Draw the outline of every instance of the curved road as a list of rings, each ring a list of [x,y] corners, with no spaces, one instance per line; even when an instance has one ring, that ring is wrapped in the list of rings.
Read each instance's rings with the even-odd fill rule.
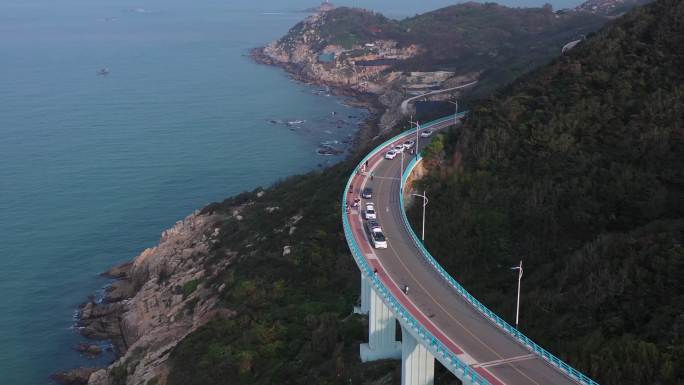
[[[372,249],[363,230],[362,212],[355,208],[348,215],[354,238],[371,265],[378,270],[378,275],[395,296],[421,323],[454,352],[461,353],[458,357],[494,385],[501,384],[578,384],[573,379],[526,348],[513,337],[502,330],[470,304],[447,283],[425,259],[414,242],[403,220],[400,200],[401,154],[392,160],[384,159],[385,150],[369,159],[369,170],[374,174],[371,182],[370,172],[358,173],[353,179],[351,196],[358,198],[363,187],[373,187],[373,199],[379,222],[388,240],[388,249]],[[392,146],[410,139],[415,141],[415,131],[394,142]],[[432,130],[444,128],[454,123],[450,120],[431,127]],[[405,285],[409,285],[409,292],[406,296],[401,290]],[[407,150],[405,164],[409,162],[411,155]],[[421,148],[431,139],[422,139]]]
[[[466,88],[473,85],[477,83],[477,80],[470,83],[446,89],[432,91],[428,92],[409,98],[405,100],[401,103],[401,111],[405,116],[408,112],[408,104],[414,100],[418,100],[422,98],[444,93],[450,92],[461,89]]]

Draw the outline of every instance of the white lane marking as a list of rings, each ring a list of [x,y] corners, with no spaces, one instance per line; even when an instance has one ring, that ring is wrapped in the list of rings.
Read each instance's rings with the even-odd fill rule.
[[[534,354],[528,354],[526,355],[516,356],[504,359],[497,360],[481,363],[473,365],[473,367],[477,367],[486,368],[495,366],[508,364],[510,363],[523,361],[531,359],[535,359],[538,357]]]
[[[457,356],[458,358],[467,365],[475,367],[475,366],[477,363],[477,361],[469,355],[468,354],[464,352],[465,353],[459,354]]]

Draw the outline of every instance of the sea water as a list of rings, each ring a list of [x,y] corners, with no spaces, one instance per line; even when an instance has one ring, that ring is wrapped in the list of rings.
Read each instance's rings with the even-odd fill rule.
[[[74,329],[74,310],[90,295],[99,295],[108,281],[97,274],[129,259],[157,242],[162,231],[204,204],[299,173],[322,167],[345,156],[320,156],[316,150],[324,143],[343,150],[367,112],[347,106],[324,90],[291,81],[281,70],[255,64],[246,55],[249,49],[270,42],[307,15],[300,11],[316,4],[312,1],[180,0],[0,0],[0,385],[50,384],[49,374],[60,369],[105,365],[113,359],[111,351],[96,359],[86,359],[72,349],[83,340]],[[369,0],[341,2],[383,11],[396,18],[452,3],[446,0],[412,1]]]

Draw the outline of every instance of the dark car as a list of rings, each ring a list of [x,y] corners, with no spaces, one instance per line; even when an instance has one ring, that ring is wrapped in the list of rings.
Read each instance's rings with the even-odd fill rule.
[[[380,228],[380,227],[379,223],[375,220],[368,220],[366,223],[366,224],[369,230],[370,229]]]
[[[362,193],[362,197],[365,199],[370,199],[372,198],[372,194],[373,192],[371,188],[367,187],[363,189]]]

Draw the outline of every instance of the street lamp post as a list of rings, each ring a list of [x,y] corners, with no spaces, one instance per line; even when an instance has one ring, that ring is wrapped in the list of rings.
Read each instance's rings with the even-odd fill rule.
[[[424,244],[425,234],[425,229],[426,211],[426,207],[428,203],[428,199],[425,192],[421,195],[422,194],[412,194],[410,195],[415,196],[423,198],[423,211],[422,226],[422,230],[421,239]]]
[[[400,178],[403,178],[404,172],[404,153],[405,149],[401,151],[401,169]]]
[[[516,314],[515,323],[516,329],[518,329],[519,321],[520,298],[521,290],[521,280],[523,273],[523,268],[522,261],[521,259],[519,266],[513,267],[512,266],[511,270],[518,270],[518,284],[517,295],[516,310]]]
[[[412,117],[411,115],[410,122],[410,123],[412,129],[414,122],[416,125],[416,135],[415,148],[415,152],[416,160],[418,160],[419,140],[419,134],[420,126],[418,122],[417,121],[415,122],[412,121]]]

